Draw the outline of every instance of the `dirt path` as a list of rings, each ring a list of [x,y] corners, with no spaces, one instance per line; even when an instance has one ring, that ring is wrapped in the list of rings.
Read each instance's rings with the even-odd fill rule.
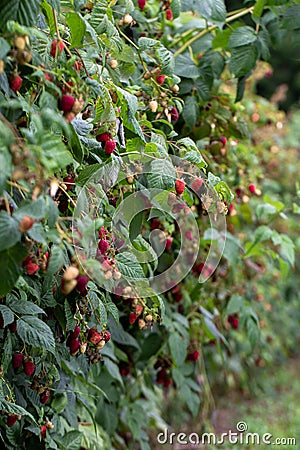
[[[294,450],[300,447],[300,376],[300,355],[273,370],[267,369],[263,376],[267,379],[267,392],[250,399],[235,391],[229,393],[225,397],[215,398],[216,406],[211,418],[212,432],[219,436],[223,433],[228,433],[230,429],[233,433],[237,432],[237,422],[246,422],[249,432],[262,434],[270,432],[274,438],[296,438],[296,443],[275,446],[263,444],[257,445],[223,444],[219,446],[212,445],[182,444],[177,443],[173,437],[173,444],[163,443],[153,446],[153,450],[210,450],[219,449],[226,450],[230,449],[251,450],[277,449]],[[191,433],[200,432],[200,420],[190,424]],[[190,440],[182,436],[181,440]],[[190,427],[185,424],[184,430]]]

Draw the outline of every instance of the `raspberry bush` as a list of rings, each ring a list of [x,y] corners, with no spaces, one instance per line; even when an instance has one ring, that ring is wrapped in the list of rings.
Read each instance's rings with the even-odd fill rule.
[[[0,20],[0,133],[1,137],[0,212],[0,331],[1,351],[0,416],[1,440],[7,449],[116,449],[131,448],[150,449],[148,431],[163,427],[162,396],[169,392],[182,392],[182,407],[195,418],[203,402],[203,388],[198,379],[206,362],[213,378],[218,378],[220,355],[227,357],[235,346],[241,360],[262,358],[258,350],[266,337],[259,332],[259,309],[252,299],[262,293],[250,282],[266,270],[271,275],[275,265],[284,275],[294,263],[294,244],[283,227],[273,225],[285,212],[285,204],[268,194],[262,196],[263,155],[251,149],[251,127],[244,106],[254,113],[255,103],[241,103],[247,81],[260,60],[269,59],[269,48],[296,28],[299,5],[286,1],[257,1],[237,11],[227,12],[223,0],[189,1],[127,0],[109,1],[8,0],[2,8]],[[179,277],[182,266],[172,272],[160,292],[149,281],[168,270],[179,260],[192,267],[184,277]],[[121,222],[120,233],[115,234],[111,219],[118,213]],[[234,333],[245,336],[245,348],[237,343]],[[227,240],[224,234],[227,217]]]

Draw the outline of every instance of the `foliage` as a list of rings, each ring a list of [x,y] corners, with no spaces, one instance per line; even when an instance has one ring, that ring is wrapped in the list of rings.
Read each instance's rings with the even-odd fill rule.
[[[246,82],[260,59],[268,59],[270,45],[279,42],[285,32],[298,29],[294,3],[264,1],[228,14],[223,1],[164,1],[132,2],[32,0],[5,2],[0,21],[2,36],[0,42],[1,172],[0,176],[1,346],[1,438],[7,448],[87,449],[150,448],[147,430],[164,426],[161,410],[162,397],[172,384],[175,391],[184,392],[184,406],[195,418],[202,403],[198,374],[199,353],[211,364],[234,348],[236,328],[246,338],[246,349],[238,350],[245,360],[255,354],[264,337],[259,330],[259,309],[252,299],[260,294],[250,282],[275,265],[285,277],[295,260],[294,245],[287,233],[272,224],[285,213],[285,204],[270,193],[262,193],[258,187],[263,173],[258,154],[249,151],[250,134],[242,100]],[[194,269],[174,283],[175,269],[160,292],[149,281],[175,265],[177,258]],[[224,236],[225,215],[229,212],[227,241]],[[235,96],[228,80],[237,78]],[[117,217],[118,231],[115,235],[112,217]],[[251,25],[242,21],[251,18]]]

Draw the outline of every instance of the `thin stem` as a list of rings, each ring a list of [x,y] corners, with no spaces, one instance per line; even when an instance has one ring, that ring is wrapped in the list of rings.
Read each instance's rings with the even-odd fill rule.
[[[178,55],[183,53],[186,49],[196,41],[199,39],[212,31],[217,28],[217,25],[211,25],[211,26],[204,30],[203,30],[190,39],[181,47],[174,53],[174,57],[178,56]],[[227,18],[225,22],[226,24],[239,18],[253,11],[253,7],[250,7],[246,9],[239,12],[228,17]]]
[[[91,78],[91,76],[88,72],[86,66],[82,57],[80,53],[77,48],[74,48],[75,51],[79,57],[83,65],[83,67],[88,78]]]

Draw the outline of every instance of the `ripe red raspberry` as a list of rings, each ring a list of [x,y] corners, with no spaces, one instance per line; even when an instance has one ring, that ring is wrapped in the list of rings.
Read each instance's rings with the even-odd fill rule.
[[[124,363],[121,362],[121,363],[119,368],[121,376],[124,377],[130,374],[130,366],[128,364]]]
[[[173,294],[174,301],[178,303],[183,299],[183,294],[180,292],[176,292],[178,293]]]
[[[231,326],[232,324],[232,328],[236,330],[237,328],[238,330],[239,324],[239,320],[236,316],[233,320]]]
[[[33,374],[35,370],[35,366],[34,362],[29,360],[29,361],[24,362],[23,367],[24,365],[24,370],[25,374],[29,376],[33,375]]]
[[[265,77],[270,78],[273,76],[273,71],[271,70],[267,70],[265,73]]]
[[[8,415],[7,422],[7,426],[9,427],[13,427],[17,420],[17,415],[13,414],[12,413],[9,417]]]
[[[179,115],[178,110],[174,107],[173,107],[170,112],[171,116],[171,120],[173,121],[177,121],[179,117]]]
[[[73,107],[75,102],[75,98],[72,96],[67,94],[63,94],[59,102],[59,109],[66,113],[71,111]]]
[[[86,296],[87,295],[87,291],[86,287],[89,280],[89,277],[87,276],[83,276],[79,275],[77,278],[77,282],[76,289],[82,296]]]
[[[46,435],[47,429],[46,425],[42,425],[41,428],[41,437],[42,439],[46,439]]]
[[[173,19],[173,14],[171,9],[167,9],[166,12],[166,19],[170,21]]]
[[[79,335],[81,330],[79,326],[75,326],[74,330],[70,333],[70,340],[74,340],[78,338]]]
[[[158,384],[163,384],[165,381],[167,377],[167,373],[166,369],[162,368],[162,369],[158,371],[157,375],[156,380]]]
[[[185,187],[185,182],[182,180],[177,179],[175,183],[175,188],[177,195],[181,195],[184,191]]]
[[[250,192],[250,193],[254,194],[256,190],[256,188],[254,184],[250,184],[248,187],[248,188]]]
[[[138,0],[138,7],[143,10],[145,8],[146,4],[146,0]]]
[[[116,142],[112,141],[106,141],[105,144],[105,153],[109,155],[113,153],[116,147]]]
[[[221,142],[223,146],[225,146],[227,142],[227,140],[225,136],[223,136],[220,138],[220,142]]]
[[[160,221],[158,219],[154,218],[155,219],[152,219],[151,223],[150,227],[151,225],[151,230],[158,229],[161,225]]]
[[[73,66],[75,70],[75,71],[80,72],[81,68],[83,67],[83,63],[80,61],[75,61]]]
[[[237,188],[236,190],[236,194],[238,198],[240,198],[242,194],[242,192],[241,188]]]
[[[229,314],[227,318],[228,321],[231,325],[233,329],[237,329],[239,325],[239,321],[238,317],[234,316],[236,315]]]
[[[164,382],[164,384],[163,382],[165,388],[168,389],[172,383],[172,378],[166,378]]]
[[[101,339],[103,339],[106,343],[110,341],[109,340],[111,339],[111,333],[107,330],[103,330],[101,333]]]
[[[173,238],[169,237],[166,239],[165,246],[166,250],[169,250],[171,248],[172,244],[172,239]]]
[[[52,40],[50,54],[53,58],[56,56],[56,52],[59,55],[63,50],[64,49],[64,45],[62,41],[60,41],[54,40],[53,42]]]
[[[27,274],[31,276],[35,274],[39,269],[39,265],[30,261],[26,266],[26,270]]]
[[[12,365],[15,370],[19,369],[22,365],[23,364],[23,360],[24,358],[22,353],[16,353],[12,355]]]
[[[20,233],[23,233],[27,231],[32,227],[34,223],[34,219],[33,218],[28,216],[24,216],[20,221],[19,225],[19,229]]]
[[[88,338],[89,342],[90,342],[95,345],[99,343],[102,339],[100,333],[94,328],[90,328],[88,332]]]
[[[13,76],[10,80],[10,87],[12,91],[16,92],[20,90],[23,82],[22,78],[19,76]]]
[[[203,182],[204,181],[200,178],[195,178],[197,179],[194,179],[191,185],[191,188],[195,191],[197,192],[202,186]]]
[[[156,78],[157,83],[159,84],[163,84],[165,80],[165,75],[157,75]]]
[[[188,240],[192,240],[193,236],[192,237],[192,232],[188,230],[188,231],[185,232],[185,236]]]
[[[137,305],[136,308],[135,313],[138,317],[143,311],[143,306],[141,305]]]
[[[102,132],[104,133],[99,134],[96,136],[96,140],[99,142],[104,142],[111,141],[111,137],[110,133],[106,132]]]
[[[46,73],[44,73],[45,79],[50,82],[53,82],[53,79],[50,74]]]
[[[63,179],[63,180],[66,185],[68,191],[71,190],[74,184],[74,178],[70,176],[68,176]]]
[[[129,322],[130,324],[134,324],[138,316],[133,312],[130,312],[129,317]]]
[[[14,322],[8,325],[9,328],[12,333],[15,333],[17,330],[17,322],[14,321]]]
[[[51,391],[48,390],[44,391],[44,392],[40,394],[40,400],[42,404],[46,404],[49,399],[51,395],[50,396],[50,392]]]
[[[199,359],[200,353],[198,350],[196,350],[192,352],[187,355],[187,360],[195,362]]]
[[[101,239],[98,244],[98,248],[100,252],[102,255],[106,253],[109,248],[109,244],[106,240],[102,239]]]
[[[69,346],[71,355],[75,356],[77,352],[78,352],[80,347],[80,343],[78,339],[74,339],[70,341]]]

